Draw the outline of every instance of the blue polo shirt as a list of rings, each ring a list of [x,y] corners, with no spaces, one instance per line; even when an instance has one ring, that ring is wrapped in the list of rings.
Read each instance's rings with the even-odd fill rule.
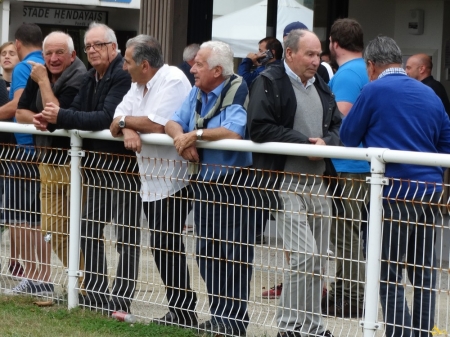
[[[228,166],[246,167],[252,165],[252,156],[250,152],[203,149],[203,157],[202,164],[208,164],[202,166],[199,176],[206,180],[215,180],[220,176],[235,171],[234,167],[221,167],[221,165]],[[246,110],[240,105],[234,104],[227,107],[219,114],[209,120],[207,127],[209,129],[223,127],[238,134],[244,139],[248,139],[246,127],[247,117]],[[179,110],[174,113],[172,120],[180,124],[185,133],[194,130],[196,125],[195,110],[199,88],[193,87],[190,93],[183,103]],[[209,94],[201,93],[202,103],[201,117],[205,116],[212,108],[216,102],[224,86],[224,81]]]
[[[329,85],[332,91],[335,95],[336,102],[346,102],[354,104],[360,94],[362,89],[369,81],[365,61],[361,58],[356,58],[345,63],[340,67],[334,76],[330,81]],[[366,173],[370,172],[370,165],[367,161],[363,161],[343,159],[331,159],[337,172],[344,173]],[[363,147],[360,144],[359,147]]]
[[[42,51],[38,50],[30,53],[19,63],[15,66],[12,74],[12,78],[9,96],[10,100],[12,100],[14,96],[15,91],[25,88],[29,77],[31,72],[32,66],[26,62],[29,61],[35,61],[33,62],[44,64],[45,62],[42,55]],[[14,133],[18,145],[34,145],[33,134],[28,134]],[[13,121],[16,122],[15,116]]]

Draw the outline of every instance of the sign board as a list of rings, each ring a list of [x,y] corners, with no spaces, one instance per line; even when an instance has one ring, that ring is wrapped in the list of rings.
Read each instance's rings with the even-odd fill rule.
[[[109,2],[124,3],[131,3],[131,0],[100,0],[100,1],[105,2]]]
[[[96,11],[80,9],[54,8],[26,6],[23,7],[22,16],[25,22],[31,22],[39,24],[52,24],[68,26],[83,26],[87,27],[92,21],[107,24],[108,11]]]

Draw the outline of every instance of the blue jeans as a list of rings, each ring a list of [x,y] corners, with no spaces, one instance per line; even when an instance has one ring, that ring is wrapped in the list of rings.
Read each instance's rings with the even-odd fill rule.
[[[199,181],[192,183],[195,197],[194,212],[195,227],[197,238],[196,254],[200,272],[206,284],[210,306],[211,320],[224,325],[235,333],[240,332],[245,332],[249,322],[247,305],[250,289],[250,282],[252,275],[252,265],[254,254],[255,222],[254,220],[255,208],[249,209],[249,205],[255,203],[250,188],[242,188],[251,184],[252,179],[248,179],[248,173],[244,169],[234,175],[232,179],[223,179],[213,182],[203,182]]]
[[[434,326],[435,306],[435,294],[436,272],[434,268],[436,264],[436,259],[434,243],[433,214],[437,214],[437,207],[428,203],[438,203],[439,195],[427,195],[413,203],[410,200],[384,204],[384,217],[382,243],[382,254],[380,285],[380,296],[386,328],[386,337],[426,337],[431,336],[431,330]],[[408,278],[413,287],[413,297],[412,312],[410,313],[406,302],[402,280],[402,270],[406,266]]]

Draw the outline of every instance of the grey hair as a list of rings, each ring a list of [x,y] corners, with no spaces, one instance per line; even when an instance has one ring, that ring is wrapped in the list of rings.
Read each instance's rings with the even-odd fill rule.
[[[44,38],[42,48],[45,53],[45,45],[48,38],[57,35],[62,35],[66,38],[66,42],[68,49],[68,53],[71,54],[74,50],[74,44],[73,40],[70,35],[66,34],[65,32],[59,31],[54,31],[50,33]]]
[[[200,47],[199,45],[194,43],[187,46],[185,48],[183,52],[183,61],[190,61],[194,59]]]
[[[393,64],[402,64],[402,53],[400,49],[396,43],[392,38],[385,36],[379,36],[369,42],[366,47],[364,53],[364,59],[367,65],[369,60],[378,66],[383,66]]]
[[[164,60],[162,52],[162,47],[158,40],[153,37],[148,35],[141,34],[137,36],[128,40],[126,44],[126,49],[133,47],[132,57],[138,66],[146,59],[152,68],[161,68],[164,64]]]
[[[299,47],[299,40],[305,36],[306,32],[310,31],[309,30],[303,29],[295,29],[290,32],[287,36],[286,40],[284,42],[284,49],[290,48],[293,52],[297,52]]]
[[[98,23],[94,21],[89,25],[88,30],[86,30],[84,37],[84,42],[86,45],[86,36],[90,30],[99,27],[103,28],[105,32],[105,38],[107,41],[105,42],[112,42],[116,44],[117,47],[117,40],[116,36],[114,32],[111,28],[104,24],[100,23]]]
[[[223,42],[219,41],[209,41],[203,43],[200,47],[200,49],[210,49],[211,53],[207,61],[210,70],[211,69],[216,66],[222,66],[222,77],[226,78],[230,77],[234,73],[233,66],[233,59],[234,55],[229,45]]]

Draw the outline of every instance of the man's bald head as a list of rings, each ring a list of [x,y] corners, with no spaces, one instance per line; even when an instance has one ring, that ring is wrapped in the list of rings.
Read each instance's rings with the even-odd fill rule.
[[[432,68],[433,66],[432,61],[430,56],[425,54],[415,54],[409,58],[406,64],[405,68],[407,75],[420,81],[421,81],[431,75]]]

